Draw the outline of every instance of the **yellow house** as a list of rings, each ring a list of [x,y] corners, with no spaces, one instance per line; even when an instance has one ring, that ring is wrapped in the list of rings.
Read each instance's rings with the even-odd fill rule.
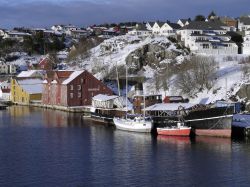
[[[22,104],[28,104],[32,101],[41,101],[42,95],[42,82],[44,81],[38,78],[30,78],[28,79],[12,79],[11,82],[11,100],[13,103]]]

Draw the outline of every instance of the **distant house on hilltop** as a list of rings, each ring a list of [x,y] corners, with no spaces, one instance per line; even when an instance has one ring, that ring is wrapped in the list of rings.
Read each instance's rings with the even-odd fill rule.
[[[53,70],[55,66],[55,62],[54,64],[53,60],[50,59],[49,56],[47,56],[42,59],[40,61],[37,65],[37,67],[39,70],[43,70],[48,71]]]
[[[183,27],[189,24],[191,21],[190,19],[180,19],[177,21],[177,25],[178,24],[182,27]]]
[[[250,29],[250,17],[246,16],[242,17],[241,16],[238,20],[238,30],[240,31],[244,31]]]
[[[152,32],[151,31],[147,29],[146,25],[142,24],[136,24],[136,25],[132,30],[127,33],[130,35],[143,36],[147,36],[150,35]]]
[[[16,40],[20,42],[23,42],[24,38],[30,36],[31,36],[31,34],[17,31],[13,30],[14,31],[6,31],[4,34],[3,39],[7,39]]]
[[[229,17],[225,16],[223,17],[219,17],[219,20],[223,23],[229,27],[230,27],[230,31],[236,31],[237,25],[237,20],[233,19],[235,18],[231,18]]]
[[[242,53],[245,54],[250,55],[250,29],[249,29],[245,31],[245,36],[243,38],[244,42],[243,40],[242,49]]]
[[[190,48],[191,52],[195,53],[216,54],[226,54],[230,55],[234,54],[238,54],[238,47],[235,42],[232,41],[230,36],[227,34],[227,30],[225,29],[227,26],[221,22],[217,20],[212,20],[214,21],[206,21],[208,22],[200,21],[193,21],[191,22],[187,25],[183,27],[182,28],[180,32],[181,36],[181,40],[184,44],[186,47]]]

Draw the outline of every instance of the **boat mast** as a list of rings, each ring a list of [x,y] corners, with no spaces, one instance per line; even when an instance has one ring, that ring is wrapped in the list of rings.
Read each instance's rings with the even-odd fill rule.
[[[143,115],[144,121],[145,119],[145,97],[144,88],[143,90],[143,99],[144,105],[143,103],[144,108]]]
[[[128,106],[128,97],[127,99],[128,85],[127,75],[128,73],[127,64],[125,64],[126,70],[126,76],[125,74],[126,78],[125,76],[126,80],[126,98],[125,96],[126,100],[126,120],[127,118],[127,114],[128,108],[127,104]]]
[[[119,80],[119,76],[117,66],[117,60],[116,62],[115,68],[116,72],[116,79],[117,83],[118,95],[121,96],[120,84]],[[112,65],[112,58],[110,53],[110,59]]]

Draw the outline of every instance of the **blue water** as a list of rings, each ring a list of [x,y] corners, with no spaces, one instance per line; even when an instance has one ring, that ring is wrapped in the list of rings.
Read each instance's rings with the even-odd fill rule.
[[[63,112],[34,108],[13,106],[6,111],[0,111],[0,186],[64,186],[68,187],[89,186],[206,186],[250,186],[250,141],[232,141],[228,139],[218,138],[198,138],[191,140],[187,138],[163,137],[155,137],[150,135],[131,133],[121,131],[89,121],[83,121],[78,115],[68,114]]]

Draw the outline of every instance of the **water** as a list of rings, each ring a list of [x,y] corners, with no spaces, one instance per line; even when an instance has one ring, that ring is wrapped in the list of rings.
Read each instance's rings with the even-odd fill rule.
[[[87,186],[250,186],[250,141],[232,141],[228,139],[218,138],[197,138],[193,140],[186,138],[164,137],[154,137],[150,135],[131,133],[115,130],[114,128],[96,124],[90,121],[82,121],[78,115],[73,115],[58,111],[47,110],[43,109],[15,106],[6,111],[0,111],[0,186]]]

